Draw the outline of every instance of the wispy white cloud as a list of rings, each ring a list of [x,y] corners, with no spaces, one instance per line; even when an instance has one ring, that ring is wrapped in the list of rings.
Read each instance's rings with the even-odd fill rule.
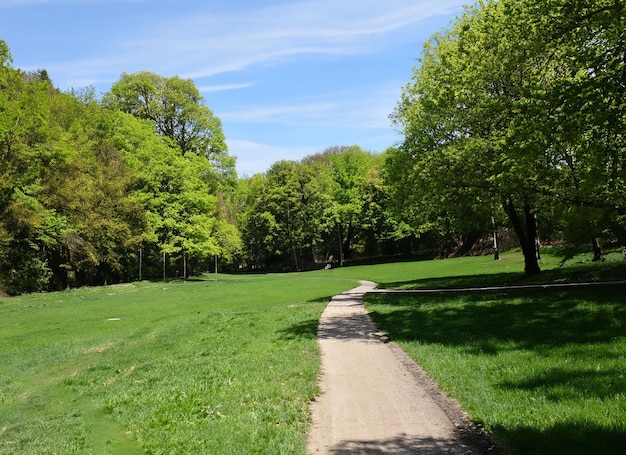
[[[254,104],[245,104],[233,110],[227,110],[220,113],[220,117],[223,121],[253,124],[274,124],[288,126],[323,127],[338,129],[358,129],[362,128],[373,129],[387,129],[390,125],[389,114],[393,111],[400,94],[400,82],[382,82],[378,84],[356,87],[351,90],[335,91],[326,93],[317,97],[313,100],[309,98],[294,99],[287,103],[258,105]]]
[[[381,52],[391,43],[397,42],[398,34],[411,35],[418,24],[434,16],[446,14],[467,0],[392,0],[386,3],[375,0],[308,0],[277,3],[265,7],[263,3],[245,2],[245,7],[237,2],[219,8],[212,4],[194,5],[193,12],[184,8],[174,9],[165,17],[159,20],[138,21],[122,33],[112,33],[104,26],[100,43],[100,54],[84,59],[40,63],[64,81],[71,77],[77,80],[115,79],[122,71],[131,72],[145,69],[162,74],[198,79],[259,67],[265,67],[306,55],[345,56]],[[21,6],[27,4],[86,4],[93,0],[0,0],[0,6]],[[116,0],[120,3],[135,3],[147,0]]]
[[[201,93],[218,92],[223,91],[243,89],[248,88],[253,86],[255,84],[252,82],[248,82],[244,83],[236,83],[216,85],[211,85],[199,86],[198,89]]]
[[[132,47],[139,47],[148,51],[147,55],[152,59],[151,50],[161,56],[161,61],[175,63],[183,59],[188,61],[187,67],[194,67],[186,76],[196,78],[216,75],[222,72],[242,70],[254,65],[271,64],[294,56],[310,54],[331,55],[350,55],[379,51],[388,43],[393,33],[410,31],[411,27],[433,16],[445,14],[465,0],[444,0],[434,1],[396,0],[391,2],[347,0],[343,1],[318,0],[285,3],[268,7],[263,6],[219,12],[211,11],[194,13],[193,17],[174,18],[157,31],[151,30],[148,36],[129,42]]]
[[[409,74],[427,30],[460,9],[467,0],[276,0],[269,1],[233,0],[226,2],[175,2],[171,0],[0,0],[5,16],[28,17],[14,34],[23,49],[32,41],[35,45],[28,61],[13,52],[19,67],[26,70],[46,68],[57,86],[62,89],[92,85],[98,90],[107,91],[121,74],[145,70],[166,76],[174,75],[194,79],[202,93],[211,93],[209,105],[223,122],[231,154],[238,156],[237,168],[240,174],[252,174],[282,158],[297,159],[321,151],[327,146],[358,144],[366,148],[379,151],[396,142],[389,119]],[[48,29],[48,17],[40,12],[53,9],[68,12]],[[406,58],[407,71],[397,68],[404,65],[404,52],[416,52]],[[30,11],[39,13],[37,22],[30,20]],[[151,8],[136,7],[143,1]],[[102,25],[92,26],[96,16]]]
[[[310,125],[312,121],[325,118],[337,105],[330,103],[298,103],[296,102],[292,104],[272,105],[254,106],[256,105],[245,106],[239,110],[223,112],[221,115],[222,120],[226,121],[230,121],[254,123],[274,123],[286,125],[306,124]]]

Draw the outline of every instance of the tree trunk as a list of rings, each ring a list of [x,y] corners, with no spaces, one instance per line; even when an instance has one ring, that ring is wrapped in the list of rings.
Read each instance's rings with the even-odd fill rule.
[[[499,246],[497,232],[497,231],[494,218],[493,216],[491,219],[493,235],[493,244],[494,256],[494,260],[498,260],[500,259],[499,250]]]
[[[338,221],[337,226],[338,238],[339,258],[339,266],[342,267],[343,265],[343,242],[341,229],[341,225]]]
[[[460,257],[469,254],[472,248],[478,239],[479,239],[480,235],[475,233],[465,233],[460,235],[459,242],[459,246],[454,256]]]
[[[524,220],[522,220],[513,202],[510,198],[503,198],[503,208],[508,217],[511,222],[513,229],[517,236],[523,253],[525,266],[524,270],[526,274],[535,274],[540,272],[536,252],[536,236],[537,234],[535,217],[529,204],[524,204],[523,209]]]
[[[166,254],[167,253],[163,252],[163,281],[166,281]]]
[[[296,271],[301,271],[300,268],[298,259],[298,255],[295,246],[292,246],[292,251],[295,268]]]
[[[352,251],[351,247],[355,234],[355,230],[352,221],[350,221],[348,225],[348,227],[345,240],[343,246],[343,253],[346,257],[347,259],[351,259],[352,255]]]
[[[598,243],[598,239],[594,237],[593,239],[592,237],[593,260],[594,262],[601,261],[602,259],[602,249],[599,242]]]

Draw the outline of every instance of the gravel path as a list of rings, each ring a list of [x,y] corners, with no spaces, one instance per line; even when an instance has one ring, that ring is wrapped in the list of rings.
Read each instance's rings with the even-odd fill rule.
[[[381,336],[363,306],[363,295],[376,287],[376,283],[362,282],[361,286],[334,297],[321,316],[318,332],[319,343],[322,356],[321,395],[312,403],[313,425],[308,444],[309,453],[314,455],[329,454],[425,454],[498,454],[502,453],[482,431],[480,427],[472,423],[456,402],[447,397],[401,349]]]

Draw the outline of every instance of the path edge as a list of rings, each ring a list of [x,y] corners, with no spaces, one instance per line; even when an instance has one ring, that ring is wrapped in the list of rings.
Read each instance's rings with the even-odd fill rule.
[[[495,437],[480,424],[471,419],[468,413],[464,411],[459,402],[448,395],[440,388],[436,381],[431,378],[422,367],[418,364],[396,343],[392,341],[387,341],[388,346],[396,358],[411,375],[417,383],[419,383],[437,405],[444,413],[453,425],[463,444],[480,454],[507,455],[506,451],[502,448]]]

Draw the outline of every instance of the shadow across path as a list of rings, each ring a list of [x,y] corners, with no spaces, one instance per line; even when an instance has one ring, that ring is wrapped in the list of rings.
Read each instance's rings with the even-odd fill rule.
[[[313,427],[309,437],[308,449],[310,454],[438,454],[478,454],[499,452],[469,444],[468,436],[433,397],[430,389],[424,385],[414,371],[417,366],[405,355],[398,353],[399,347],[393,343],[384,343],[376,327],[363,306],[363,295],[376,287],[374,283],[362,282],[362,286],[334,297],[321,316],[318,329],[318,340],[322,356],[321,395],[311,404]]]

